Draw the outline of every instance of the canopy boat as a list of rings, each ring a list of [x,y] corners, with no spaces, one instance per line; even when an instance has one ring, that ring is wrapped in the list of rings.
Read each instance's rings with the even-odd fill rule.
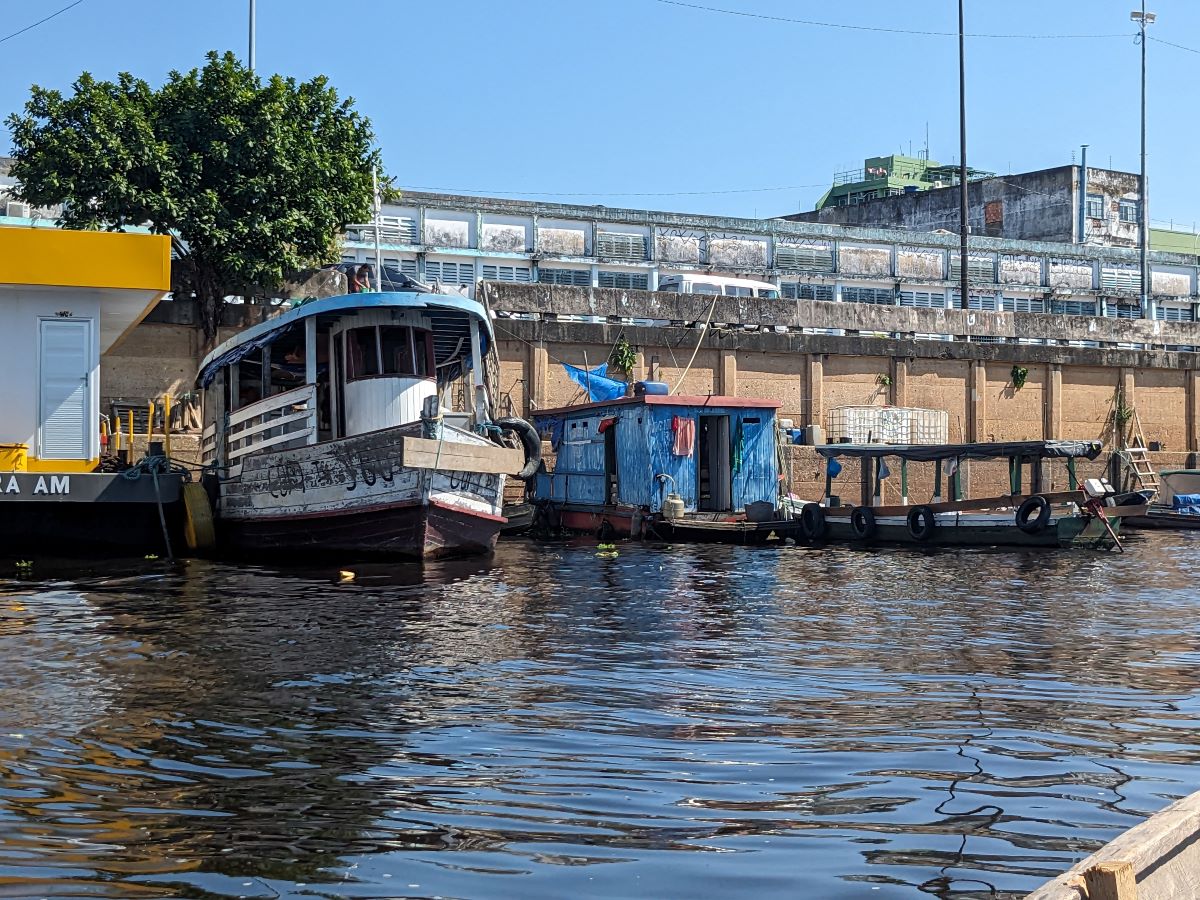
[[[782,521],[777,513],[779,483],[775,417],[779,403],[767,400],[721,396],[671,396],[649,393],[539,412],[534,422],[550,439],[557,456],[552,471],[539,472],[533,485],[533,498],[537,511],[534,531],[563,530],[615,537],[733,543],[760,543],[773,537],[782,538],[797,527],[795,522]]]
[[[1177,529],[1200,529],[1200,469],[1161,470],[1157,475],[1158,490],[1150,492],[1152,497],[1144,515],[1132,516],[1125,520],[1125,526],[1132,528]]]
[[[422,558],[490,552],[504,521],[501,512],[505,474],[531,475],[541,452],[530,425],[516,418],[493,421],[483,363],[494,342],[486,307],[470,298],[417,291],[356,294],[308,301],[223,343],[204,359],[196,382],[205,390],[204,462],[215,470],[218,539],[225,548],[248,552],[315,551]],[[501,445],[510,432],[522,440],[526,453]]]
[[[1002,545],[1099,548],[1117,546],[1121,517],[1145,513],[1145,497],[1135,494],[1118,495],[1104,479],[1088,479],[1080,486],[1075,465],[1077,459],[1095,460],[1103,450],[1100,442],[1054,440],[934,445],[834,444],[815,448],[828,462],[825,498],[821,503],[806,503],[798,510],[801,534],[808,540],[880,541],[932,545]],[[975,460],[1007,460],[1011,492],[1005,495],[973,499],[964,498],[963,464]],[[858,505],[844,505],[832,493],[832,482],[845,458],[860,463],[861,497]],[[930,503],[909,504],[908,479],[910,463],[933,464],[933,497]],[[1068,490],[1048,491],[1042,485],[1044,459],[1065,461]],[[898,462],[901,503],[882,503],[883,483],[891,474],[887,460]],[[1023,471],[1030,466],[1030,492],[1022,490]],[[950,499],[943,499],[943,475],[949,480]]]

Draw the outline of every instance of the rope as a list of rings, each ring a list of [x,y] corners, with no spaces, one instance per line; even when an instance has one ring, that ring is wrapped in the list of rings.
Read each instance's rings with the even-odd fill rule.
[[[685,378],[695,360],[708,328],[713,314],[715,310],[715,306],[719,295],[715,295],[707,314],[695,347],[687,365],[679,377],[675,386],[669,391],[668,396],[674,395]]]

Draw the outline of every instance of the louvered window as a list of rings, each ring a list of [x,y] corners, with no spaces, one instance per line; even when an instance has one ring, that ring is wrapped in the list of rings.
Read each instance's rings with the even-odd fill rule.
[[[1126,293],[1138,293],[1141,289],[1141,278],[1139,270],[1135,267],[1118,267],[1106,266],[1101,268],[1100,283],[1102,290]]]
[[[972,335],[968,337],[969,342],[980,343],[1005,343],[1005,338],[998,336]]]
[[[419,244],[418,237],[417,223],[413,218],[396,216],[379,216],[378,223],[381,240],[404,244]]]
[[[900,305],[905,307],[924,308],[945,308],[945,297],[944,293],[905,291],[900,293]]]
[[[1054,314],[1088,316],[1096,316],[1096,307],[1094,302],[1090,301],[1077,301],[1055,300],[1051,302],[1050,312]]]
[[[605,258],[638,261],[646,259],[646,236],[639,234],[608,232],[598,232],[596,236],[596,255]]]
[[[1122,319],[1139,319],[1143,318],[1140,306],[1125,304],[1108,304],[1105,311],[1107,317]]]
[[[402,275],[417,280],[417,264],[415,259],[389,260],[385,259],[382,268],[382,281],[384,290],[398,290],[403,288],[404,282]]]
[[[782,291],[782,296],[787,299],[797,299],[823,301],[834,301],[834,286],[826,284],[808,284],[792,282],[785,282],[781,285]]]
[[[989,257],[978,257],[970,256],[968,260],[968,281],[979,283],[995,283],[995,267],[994,260]],[[960,255],[951,254],[949,280],[954,281],[961,279]]]
[[[793,246],[795,245],[777,245],[774,258],[776,268],[784,270],[830,272],[834,271],[834,260],[832,248]]]
[[[1155,318],[1161,320],[1169,321],[1186,322],[1196,321],[1193,307],[1174,307],[1160,306],[1155,309]]]
[[[599,287],[645,290],[649,289],[649,274],[644,274],[625,272],[608,272],[602,271],[598,273]]]
[[[993,295],[969,295],[968,300],[968,309],[973,310],[992,311],[996,311],[998,308],[997,298]],[[951,308],[961,309],[961,294],[955,291],[951,297]]]
[[[589,286],[591,282],[591,274],[589,270],[581,269],[567,269],[545,268],[538,267],[538,283],[580,286]]]
[[[433,261],[427,260],[425,266],[426,281],[437,281],[447,284],[459,284],[466,285],[473,284],[475,280],[474,267],[473,263],[461,263]]]
[[[527,283],[531,281],[531,269],[527,267],[503,265],[493,265],[485,264],[482,268],[482,276],[484,280]]]
[[[883,288],[871,288],[843,286],[841,296],[843,302],[854,302],[881,305],[895,305],[896,296],[894,290]]]
[[[1015,312],[1022,312],[1043,313],[1045,310],[1045,301],[1041,299],[1024,298],[1004,297],[1002,301],[1002,307],[1004,311]]]

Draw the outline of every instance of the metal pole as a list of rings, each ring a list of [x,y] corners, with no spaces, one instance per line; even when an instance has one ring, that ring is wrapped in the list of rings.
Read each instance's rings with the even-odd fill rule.
[[[1079,206],[1077,228],[1078,226],[1078,244],[1086,243],[1086,236],[1087,222],[1086,213],[1088,182],[1087,153],[1088,145],[1084,143],[1081,147],[1080,186],[1078,202]]]
[[[1146,162],[1146,20],[1145,0],[1142,0],[1140,28],[1141,38],[1141,144],[1140,148],[1141,160],[1139,193],[1140,197],[1139,209],[1140,215],[1140,241],[1141,309],[1143,317],[1151,315],[1148,302],[1149,294],[1149,278],[1148,255],[1149,228]]]
[[[249,0],[249,22],[248,45],[248,66],[251,72],[255,71],[256,15],[256,0]]]
[[[379,190],[377,169],[373,169],[373,198],[374,220],[375,266],[375,291],[382,291],[381,271],[382,267],[381,253],[380,221],[382,200]]]
[[[959,31],[959,82],[960,104],[960,305],[962,309],[969,309],[968,248],[968,209],[967,158],[965,82],[964,11],[963,0],[958,1]]]

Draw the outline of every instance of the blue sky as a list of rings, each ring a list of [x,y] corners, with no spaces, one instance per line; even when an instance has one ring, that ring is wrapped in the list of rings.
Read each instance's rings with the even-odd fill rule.
[[[404,0],[258,0],[258,69],[305,78],[323,72],[372,119],[388,170],[402,186],[459,190],[600,204],[763,217],[811,207],[836,171],[859,166],[864,157],[922,148],[928,123],[931,155],[945,163],[957,159],[957,38],[810,26],[699,10],[652,0],[439,0],[433,3]],[[967,0],[968,32],[1047,35],[1116,34],[1120,37],[1033,40],[978,37],[967,39],[970,163],[996,172],[1025,171],[1068,163],[1081,142],[1090,144],[1091,163],[1136,171],[1138,164],[1138,53],[1129,16],[1134,0]],[[0,112],[20,108],[32,83],[66,89],[81,70],[106,78],[126,69],[157,84],[169,69],[197,66],[208,49],[246,51],[247,0],[85,0],[53,20],[0,45]],[[1153,220],[1190,225],[1200,220],[1200,180],[1193,171],[1197,124],[1193,88],[1200,73],[1200,54],[1150,42],[1149,156]],[[905,30],[954,32],[957,26],[955,0],[811,2],[807,0],[696,0],[697,4],[773,16]],[[1200,50],[1200,4],[1192,0],[1154,0],[1152,35]],[[66,5],[69,0],[3,3],[0,38]]]

